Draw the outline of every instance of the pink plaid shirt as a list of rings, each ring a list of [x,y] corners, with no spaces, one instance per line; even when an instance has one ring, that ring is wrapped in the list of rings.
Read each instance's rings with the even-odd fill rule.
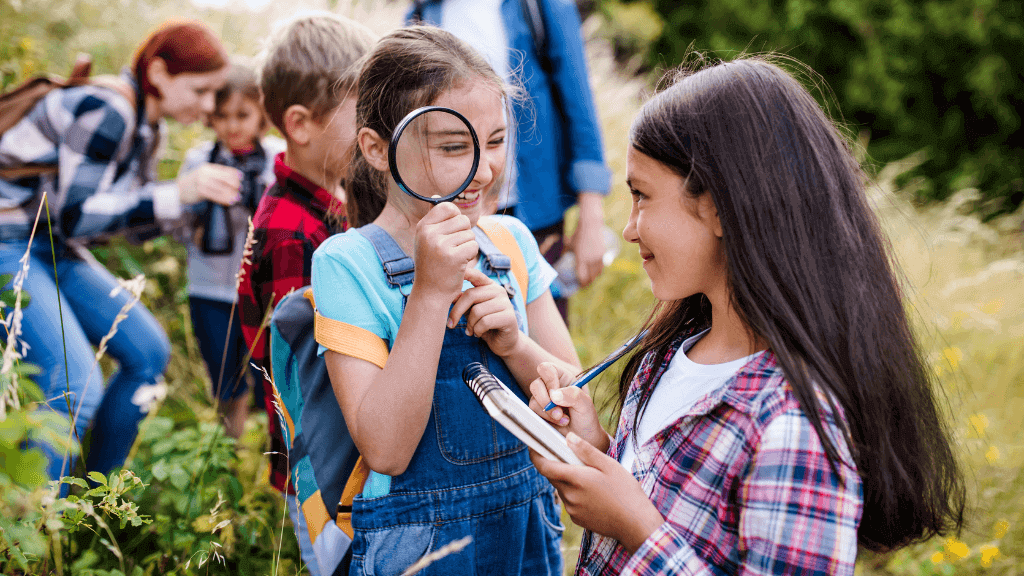
[[[821,442],[786,381],[770,350],[754,357],[726,385],[698,401],[685,415],[638,448],[632,472],[667,521],[631,555],[615,540],[586,531],[576,573],[585,575],[740,574],[853,574],[863,498],[861,481],[834,415],[819,391],[823,426],[842,458],[838,476],[832,472]],[[637,383],[654,369],[659,379],[688,333],[680,336],[661,359],[655,351],[647,355],[629,389],[610,456],[617,459],[628,441],[632,441],[631,430],[641,394]]]

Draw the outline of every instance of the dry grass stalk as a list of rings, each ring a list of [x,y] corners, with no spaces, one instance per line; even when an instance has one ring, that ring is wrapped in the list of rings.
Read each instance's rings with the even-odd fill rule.
[[[420,571],[440,559],[453,554],[460,552],[472,542],[472,536],[467,536],[459,540],[453,541],[434,552],[425,555],[403,572],[401,576],[410,576]]]
[[[45,202],[40,202],[25,253],[19,260],[20,266],[12,282],[12,289],[15,296],[15,304],[10,314],[1,322],[6,329],[7,339],[0,367],[0,374],[9,376],[9,382],[0,393],[0,422],[6,420],[7,409],[8,405],[15,410],[20,408],[18,393],[17,374],[13,372],[14,363],[22,358],[27,352],[27,344],[19,339],[22,332],[22,294],[29,267],[31,248]],[[22,344],[21,352],[18,351],[18,341]]]

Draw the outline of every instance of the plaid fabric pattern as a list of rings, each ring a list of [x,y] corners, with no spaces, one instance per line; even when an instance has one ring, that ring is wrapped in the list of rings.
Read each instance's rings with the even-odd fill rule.
[[[238,303],[243,334],[252,355],[251,361],[269,372],[269,340],[267,324],[274,307],[289,292],[310,284],[313,253],[330,235],[347,229],[343,205],[329,193],[290,168],[284,161],[284,152],[275,157],[274,170],[277,182],[263,195],[254,217],[254,244],[250,262],[243,263]],[[283,492],[288,478],[287,446],[284,441],[278,416],[273,404],[274,395],[270,382],[263,380],[264,396],[268,419],[270,442],[270,483]],[[289,486],[289,494],[295,490]]]
[[[616,540],[586,532],[576,574],[593,575],[742,574],[746,575],[789,574],[814,575],[853,574],[863,497],[861,481],[835,415],[819,391],[823,425],[842,458],[837,475],[831,472],[822,444],[787,383],[771,351],[759,354],[723,387],[707,395],[677,421],[639,448],[632,472],[667,521],[631,556]],[[617,459],[626,443],[633,440],[630,433],[641,395],[638,384],[654,371],[659,379],[684,339],[694,331],[678,337],[666,354],[650,353],[644,360],[626,398],[610,456]]]
[[[61,238],[94,238],[133,227],[153,224],[157,216],[154,212],[154,194],[178,194],[174,184],[155,184],[155,165],[152,161],[161,130],[146,123],[136,126],[136,113],[130,102],[109,89],[91,85],[50,91],[21,121],[0,136],[0,167],[15,167],[33,163],[58,164],[59,174],[0,181],[0,225],[5,239],[28,238],[43,191],[47,193],[54,233]],[[121,75],[135,87],[135,81],[129,72]]]

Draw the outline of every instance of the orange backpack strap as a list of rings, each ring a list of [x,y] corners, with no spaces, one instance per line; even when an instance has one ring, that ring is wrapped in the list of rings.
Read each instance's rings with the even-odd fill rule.
[[[324,316],[317,310],[311,289],[307,289],[303,294],[313,306],[315,315],[314,328],[314,336],[316,341],[332,351],[368,361],[383,369],[389,353],[386,342],[378,336],[368,330]]]
[[[494,244],[497,249],[510,258],[512,271],[521,289],[524,303],[526,304],[529,287],[529,276],[525,258],[521,249],[511,232],[499,222],[489,217],[481,217],[478,221],[478,226]]]
[[[352,507],[354,498],[362,492],[370,474],[370,470],[362,456],[360,456],[345,485],[338,506],[336,520],[336,525],[352,539],[354,532],[352,526]]]

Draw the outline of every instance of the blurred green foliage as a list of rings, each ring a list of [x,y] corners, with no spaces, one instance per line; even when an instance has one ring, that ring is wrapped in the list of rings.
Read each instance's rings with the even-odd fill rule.
[[[879,166],[924,149],[928,159],[914,173],[904,176],[904,180],[924,174],[929,184],[918,189],[918,200],[942,199],[963,188],[978,188],[983,192],[976,208],[985,216],[1013,210],[1024,201],[1024,134],[1021,129],[1024,39],[1024,5],[1018,1],[994,0],[656,0],[598,0],[593,4],[606,22],[601,26],[616,41],[618,55],[639,51],[648,69],[672,67],[683,61],[691,49],[728,59],[739,53],[774,51],[792,56],[822,75],[824,91],[832,90],[846,126],[854,132],[868,131],[870,159]]]

